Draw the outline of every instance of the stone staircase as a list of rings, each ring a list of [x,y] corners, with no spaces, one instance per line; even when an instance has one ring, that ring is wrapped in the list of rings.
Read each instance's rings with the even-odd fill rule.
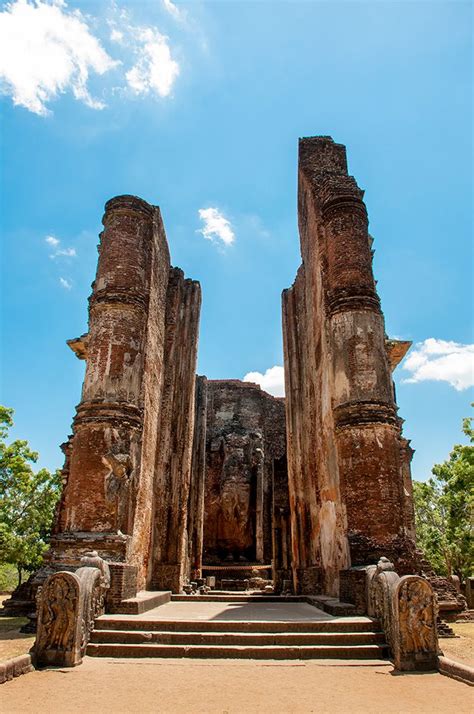
[[[290,610],[289,619],[235,619],[230,617],[202,619],[178,619],[165,617],[161,608],[139,616],[127,615],[108,615],[97,618],[86,655],[120,658],[172,657],[205,658],[275,659],[310,659],[379,660],[388,657],[388,650],[383,633],[378,622],[366,617],[318,617],[319,610],[315,609],[315,619],[291,617],[292,599],[273,596],[229,596],[206,596],[215,598],[211,602],[226,602],[234,605],[251,602],[265,603],[284,602]],[[185,596],[188,601],[210,602],[202,596],[193,597]],[[183,602],[182,596],[173,596],[173,601]]]

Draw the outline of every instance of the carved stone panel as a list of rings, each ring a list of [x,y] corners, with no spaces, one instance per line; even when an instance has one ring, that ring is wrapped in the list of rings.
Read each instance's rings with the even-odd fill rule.
[[[60,571],[48,577],[38,593],[37,603],[38,621],[37,637],[34,648],[36,663],[44,666],[50,665],[71,667],[81,663],[94,626],[95,619],[104,613],[105,594],[110,585],[110,575],[108,564],[99,557],[93,550],[81,559],[82,565],[75,573]]]
[[[432,588],[428,581],[418,576],[403,576],[394,590],[393,599],[394,614],[398,622],[398,635],[394,653],[395,665],[399,670],[437,669],[438,642],[436,625],[437,613],[436,599]]]
[[[60,572],[47,578],[38,596],[38,627],[35,648],[37,662],[41,665],[74,666],[80,663],[81,659],[80,647],[82,624],[79,619],[80,599],[80,580],[74,573]]]

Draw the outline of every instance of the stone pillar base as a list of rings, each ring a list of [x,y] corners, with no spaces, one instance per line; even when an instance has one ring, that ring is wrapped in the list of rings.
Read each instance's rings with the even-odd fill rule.
[[[110,586],[106,596],[106,612],[111,613],[117,613],[122,611],[120,606],[123,600],[135,598],[137,594],[137,583],[138,567],[123,563],[109,563],[110,576],[111,580]]]
[[[296,569],[296,584],[297,594],[321,594],[322,572],[321,567],[313,566],[308,566],[308,567]]]
[[[81,558],[89,551],[96,551],[100,557],[109,562],[125,562],[128,558],[131,537],[121,534],[106,532],[65,532],[52,536],[50,543],[50,549],[45,559],[51,564],[61,563],[66,566],[74,566],[79,567]]]
[[[362,615],[367,613],[367,578],[365,566],[361,566],[339,571],[339,601],[352,604],[356,607],[356,614]]]
[[[156,564],[154,567],[152,586],[152,590],[170,590],[174,593],[178,593],[182,592],[183,584],[183,569],[181,564],[177,563],[178,564]]]
[[[278,568],[273,570],[273,577],[274,591],[276,594],[280,594],[289,590],[293,591],[293,585],[291,575],[291,570],[283,568]]]

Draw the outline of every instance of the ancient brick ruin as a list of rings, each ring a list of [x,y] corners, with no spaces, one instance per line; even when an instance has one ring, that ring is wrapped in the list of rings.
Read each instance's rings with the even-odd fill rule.
[[[237,380],[209,380],[207,384],[207,420],[205,488],[204,497],[203,575],[215,575],[217,580],[262,579],[271,578],[272,560],[276,579],[282,579],[282,568],[288,568],[289,549],[281,541],[281,515],[279,510],[275,519],[275,510],[283,500],[286,504],[286,519],[289,515],[286,464],[285,400],[266,394],[258,385]],[[289,538],[289,526],[282,537]],[[283,479],[278,480],[282,471]]]
[[[255,384],[195,376],[201,296],[200,285],[172,266],[159,208],[133,196],[119,196],[106,203],[97,273],[89,303],[89,333],[68,343],[86,367],[82,396],[64,452],[63,488],[46,563],[10,601],[31,610],[37,588],[46,581],[39,609],[43,662],[77,662],[86,649],[75,620],[86,617],[88,634],[93,631],[95,617],[101,613],[140,613],[184,592],[205,594],[211,583],[224,590],[259,589],[325,607],[331,614],[372,613],[384,624],[386,638],[401,668],[433,665],[437,638],[423,633],[437,615],[431,587],[413,576],[423,565],[416,550],[410,470],[412,451],[401,431],[391,374],[411,343],[387,338],[372,269],[372,245],[363,193],[347,170],[345,147],[324,136],[299,140],[298,211],[302,262],[293,286],[283,292],[283,332],[286,398],[272,397]],[[51,630],[47,594],[63,600],[69,616]],[[70,634],[67,657],[56,649]],[[418,603],[419,616],[410,611],[410,598]],[[409,633],[419,620],[416,638]]]
[[[102,558],[124,565],[116,571],[127,584],[127,593],[148,588],[180,590],[189,573],[187,517],[188,498],[194,499],[191,477],[194,434],[195,378],[201,294],[199,283],[184,278],[181,270],[171,267],[169,252],[159,208],[131,196],[120,196],[109,201],[106,206],[100,243],[98,267],[89,304],[89,333],[69,343],[79,357],[86,360],[86,371],[81,401],[73,425],[73,433],[65,447],[64,488],[54,529],[49,560],[51,564],[76,565],[86,551],[95,550]]]
[[[377,561],[380,556],[386,555],[409,570],[414,568],[414,521],[409,463],[412,455],[408,442],[401,436],[402,420],[398,417],[391,371],[405,354],[410,343],[387,339],[372,269],[372,240],[368,232],[368,219],[362,191],[347,170],[345,147],[326,136],[299,140],[298,209],[302,263],[293,286],[283,293],[283,323],[288,443],[288,461],[292,538],[292,565],[295,589],[306,592],[338,593],[340,570]]]

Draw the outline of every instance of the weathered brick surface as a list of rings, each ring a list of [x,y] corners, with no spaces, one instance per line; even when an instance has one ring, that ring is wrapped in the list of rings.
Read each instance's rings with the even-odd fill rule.
[[[189,563],[185,556],[187,546],[186,519],[194,422],[194,386],[200,305],[200,285],[185,279],[181,270],[171,267],[168,247],[159,208],[133,196],[119,196],[109,201],[106,206],[100,243],[97,273],[89,303],[89,332],[69,344],[79,357],[86,359],[86,371],[81,400],[73,425],[73,434],[64,445],[63,493],[57,512],[54,534],[48,559],[51,567],[61,564],[76,567],[85,551],[94,549],[107,560],[134,567],[114,570],[111,596],[113,601],[133,596],[152,582],[159,588],[179,590]],[[166,565],[167,577],[157,575],[159,564]]]
[[[191,475],[192,448],[194,435],[195,377],[201,293],[198,282],[184,279],[181,269],[172,269],[168,285],[165,330],[165,361],[160,420],[158,428],[158,448],[156,452],[153,517],[154,521],[151,582],[153,589],[180,591],[189,567],[188,555],[187,514]]]
[[[286,450],[280,458],[274,460],[273,469],[272,492],[273,490],[272,519],[273,545],[272,572],[274,588],[277,593],[283,590],[286,580],[288,585],[291,581],[291,540],[290,509],[288,483],[288,474]]]
[[[401,424],[397,414],[383,319],[372,270],[372,244],[362,192],[347,171],[345,147],[334,143],[328,136],[299,140],[299,222],[302,262],[293,287],[283,292],[283,317],[288,443],[288,462],[292,525],[293,571],[296,585],[302,590],[316,587],[318,580],[313,571],[307,585],[306,571],[319,570],[319,588],[329,594],[338,595],[339,570],[371,561],[376,549],[397,561],[397,544],[402,542],[413,550],[414,527],[409,468],[411,453],[408,442],[401,437]]]
[[[367,611],[367,575],[364,568],[353,568],[340,571],[339,599],[343,602],[354,604],[356,610],[353,614],[365,614]]]
[[[258,385],[237,380],[209,380],[207,402],[206,477],[204,503],[204,563],[217,563],[229,559],[270,563],[272,558],[272,518],[273,508],[272,497],[274,461],[283,457],[286,451],[284,400],[272,396],[261,390]]]
[[[188,549],[187,556],[189,560],[192,581],[202,576],[203,531],[204,523],[204,500],[206,465],[207,402],[207,379],[203,376],[197,376],[195,390],[195,411],[193,445],[191,472],[191,481],[189,493],[187,517]]]
[[[106,594],[106,608],[108,613],[120,612],[120,605],[123,600],[135,597],[137,590],[137,576],[138,570],[136,566],[131,565],[124,563],[113,563],[109,562],[110,576],[110,587]]]

